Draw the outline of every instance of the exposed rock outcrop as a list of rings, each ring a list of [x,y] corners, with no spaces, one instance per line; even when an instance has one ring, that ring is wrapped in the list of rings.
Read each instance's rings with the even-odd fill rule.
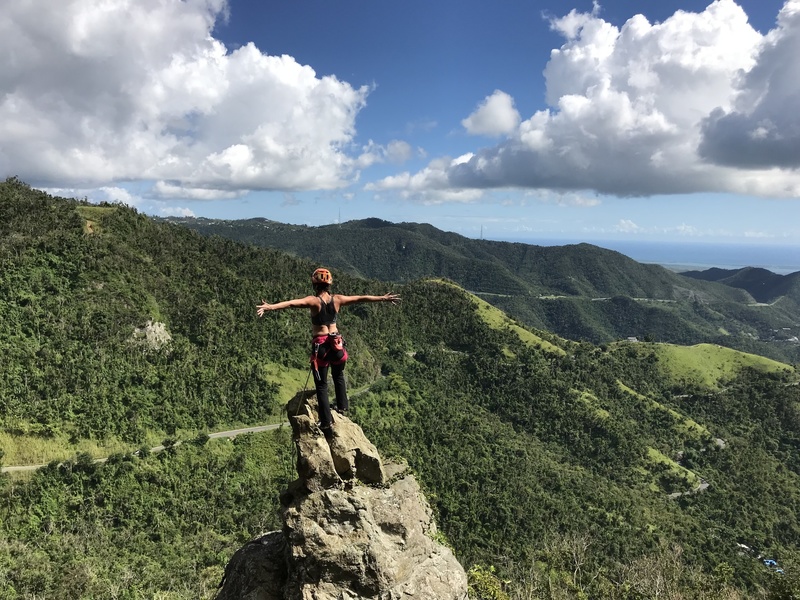
[[[172,338],[164,323],[148,320],[146,324],[142,327],[135,328],[130,341],[139,345],[146,349],[156,351],[168,346],[171,342]]]
[[[463,600],[467,598],[467,576],[450,550],[432,539],[436,532],[430,508],[414,478],[404,464],[384,463],[374,446],[364,435],[360,427],[344,416],[335,413],[333,433],[327,440],[318,427],[316,399],[313,392],[299,394],[286,406],[298,451],[297,468],[299,477],[282,495],[284,529],[280,532],[272,532],[250,542],[236,552],[227,567],[217,600],[444,600]]]

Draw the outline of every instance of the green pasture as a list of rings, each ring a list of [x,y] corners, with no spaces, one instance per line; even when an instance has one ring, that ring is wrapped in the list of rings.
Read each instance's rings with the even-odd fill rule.
[[[661,369],[675,381],[686,381],[711,389],[720,389],[722,383],[734,377],[743,369],[750,368],[766,373],[793,373],[794,369],[789,365],[764,357],[739,351],[713,344],[700,344],[692,346],[682,346],[671,344],[653,344],[646,347],[656,352]]]

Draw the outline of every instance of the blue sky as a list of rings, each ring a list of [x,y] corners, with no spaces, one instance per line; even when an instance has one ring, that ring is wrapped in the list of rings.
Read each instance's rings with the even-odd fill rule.
[[[427,223],[472,237],[525,240],[620,240],[800,244],[800,0],[719,0],[715,2],[547,1],[408,0],[402,3],[245,0],[60,0],[35,0],[8,6],[0,17],[0,50],[9,58],[0,68],[0,175],[13,176],[58,194],[125,202],[154,215],[180,214],[221,218],[264,217],[284,222],[318,225],[368,217]]]

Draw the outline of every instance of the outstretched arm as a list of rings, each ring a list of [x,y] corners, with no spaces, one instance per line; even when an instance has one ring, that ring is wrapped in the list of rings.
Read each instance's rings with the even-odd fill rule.
[[[315,306],[319,303],[315,296],[306,296],[308,297],[294,299],[280,302],[274,304],[270,304],[262,300],[262,304],[257,305],[257,314],[260,318],[266,311],[280,310],[288,308],[310,308]]]
[[[399,303],[402,300],[398,294],[389,293],[380,296],[376,295],[367,295],[351,296],[337,295],[336,298],[338,299],[340,306],[344,306],[350,304],[366,302],[389,302],[393,304]]]

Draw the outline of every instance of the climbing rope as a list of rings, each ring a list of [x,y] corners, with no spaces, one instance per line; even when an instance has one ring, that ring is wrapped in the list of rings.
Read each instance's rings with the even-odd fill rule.
[[[311,374],[313,370],[313,368],[309,368],[309,371],[301,393],[302,393],[302,398],[305,399],[305,395],[308,389],[307,385],[311,376]],[[297,409],[295,415],[294,414],[295,418],[299,413],[301,403],[298,403]]]
[[[304,401],[308,390],[308,383],[310,379],[313,369],[314,368],[310,366],[308,374],[301,393],[301,401],[298,401],[297,409],[294,416],[295,418],[299,414],[300,408]],[[298,457],[298,440],[294,440],[295,443],[292,446],[292,450],[291,455],[293,464],[296,465]]]

